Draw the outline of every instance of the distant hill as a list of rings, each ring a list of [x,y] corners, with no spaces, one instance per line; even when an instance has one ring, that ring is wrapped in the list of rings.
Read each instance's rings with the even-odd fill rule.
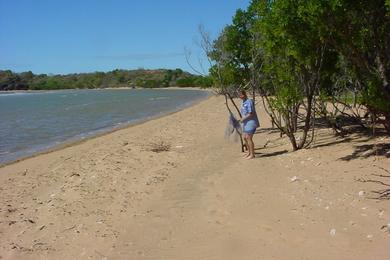
[[[30,72],[15,73],[9,70],[0,70],[0,90],[44,90],[67,89],[73,89],[77,88],[81,89],[131,87],[150,88],[175,87],[197,87],[206,88],[211,86],[212,82],[211,78],[191,74],[180,69],[171,70],[167,69],[147,70],[143,69],[131,70],[121,70],[117,69],[109,72],[101,72],[59,75],[34,74]]]

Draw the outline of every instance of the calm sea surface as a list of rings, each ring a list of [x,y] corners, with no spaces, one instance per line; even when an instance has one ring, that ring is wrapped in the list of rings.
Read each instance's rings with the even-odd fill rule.
[[[142,121],[164,114],[178,110],[208,96],[207,92],[192,90],[148,90],[125,89],[121,90],[70,90],[46,92],[36,92],[0,94],[0,164],[8,162],[43,151],[65,142],[78,140],[131,123]]]

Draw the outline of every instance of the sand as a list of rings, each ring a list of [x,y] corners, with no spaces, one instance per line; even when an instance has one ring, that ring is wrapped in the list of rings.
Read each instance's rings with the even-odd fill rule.
[[[228,115],[221,96],[210,98],[182,111],[79,143],[69,147],[34,157],[0,168],[0,259],[219,259],[390,259],[390,211],[390,199],[377,200],[374,192],[390,188],[384,184],[390,184],[389,137],[369,138],[363,135],[352,135],[347,139],[336,138],[328,128],[320,131],[311,149],[292,152],[287,139],[272,129],[269,120],[262,109],[258,107],[262,127],[255,136],[256,158],[252,160],[243,160],[239,144],[223,138]]]

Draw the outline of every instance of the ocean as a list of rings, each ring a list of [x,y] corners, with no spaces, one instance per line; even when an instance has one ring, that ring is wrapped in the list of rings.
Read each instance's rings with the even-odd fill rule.
[[[18,159],[51,149],[58,145],[83,139],[134,123],[145,121],[156,117],[176,111],[190,105],[194,102],[205,98],[210,94],[206,91],[169,89],[105,89],[103,90],[69,90],[34,92],[4,92],[0,94],[0,164],[8,163]]]

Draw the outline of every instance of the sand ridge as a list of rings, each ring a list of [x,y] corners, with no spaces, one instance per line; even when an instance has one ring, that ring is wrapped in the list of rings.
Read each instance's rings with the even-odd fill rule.
[[[362,136],[351,136],[349,140],[335,138],[329,130],[321,130],[312,149],[292,153],[287,138],[280,138],[278,132],[270,130],[270,123],[261,107],[257,108],[263,126],[254,137],[258,157],[253,160],[242,160],[239,145],[223,138],[227,119],[223,98],[216,96],[177,113],[124,129],[68,147],[0,168],[0,259],[374,259],[389,259],[390,238],[390,200],[374,200],[368,198],[378,195],[372,192],[387,188],[379,182],[389,183],[390,162],[386,148],[390,143],[390,138],[382,136],[372,139]],[[383,148],[380,153],[372,153],[374,146]]]

